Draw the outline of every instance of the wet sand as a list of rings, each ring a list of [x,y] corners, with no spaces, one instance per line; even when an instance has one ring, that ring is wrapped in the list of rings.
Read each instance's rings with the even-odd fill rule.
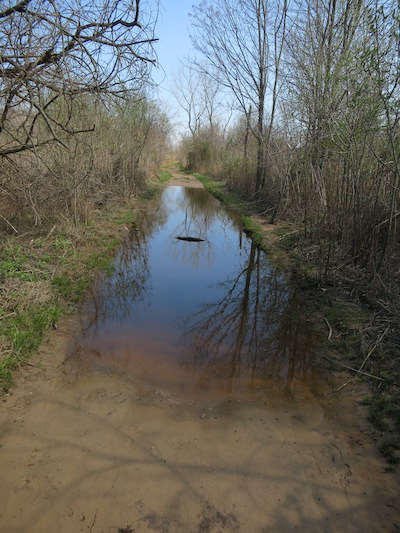
[[[188,401],[115,374],[65,371],[64,358],[73,328],[72,321],[65,321],[36,358],[41,366],[22,369],[12,393],[2,398],[0,414],[0,530],[8,533],[137,532],[194,533],[213,532],[392,532],[400,530],[400,512],[398,495],[399,474],[385,472],[386,465],[368,437],[364,411],[358,401],[358,392],[349,387],[323,401],[315,399],[269,402],[228,399],[207,406]]]

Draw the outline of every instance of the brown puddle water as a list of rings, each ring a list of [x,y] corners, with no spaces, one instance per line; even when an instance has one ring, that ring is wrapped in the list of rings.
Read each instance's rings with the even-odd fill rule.
[[[119,250],[114,263],[115,269],[113,275],[97,280],[83,307],[80,317],[80,332],[69,358],[69,367],[94,371],[106,371],[122,373],[147,386],[159,388],[192,400],[212,400],[229,397],[264,398],[310,397],[319,394],[321,386],[317,368],[314,363],[317,334],[310,328],[304,308],[295,287],[290,284],[282,273],[271,266],[265,253],[259,250],[243,232],[240,217],[229,211],[203,189],[169,186],[163,190],[156,211],[145,218],[132,233],[130,240]],[[190,242],[177,239],[178,235],[204,239],[200,242]]]

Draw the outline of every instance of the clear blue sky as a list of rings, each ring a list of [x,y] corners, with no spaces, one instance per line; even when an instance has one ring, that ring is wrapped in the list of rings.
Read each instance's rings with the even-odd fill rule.
[[[168,89],[172,85],[174,76],[180,65],[179,60],[182,60],[191,53],[191,44],[189,34],[190,19],[188,15],[192,10],[192,5],[200,2],[196,0],[160,0],[160,10],[158,23],[156,27],[156,36],[160,40],[154,45],[158,56],[160,67],[152,73],[155,80],[160,86],[158,92],[158,97],[165,105],[165,110],[169,116],[176,115],[176,120],[178,121],[183,119],[182,113],[179,109],[175,99]]]

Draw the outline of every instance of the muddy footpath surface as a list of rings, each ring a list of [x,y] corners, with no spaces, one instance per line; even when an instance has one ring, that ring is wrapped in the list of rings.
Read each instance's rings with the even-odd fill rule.
[[[63,373],[66,340],[73,325],[67,322],[41,351],[41,367],[23,370],[11,395],[2,398],[0,417],[0,532],[119,532],[123,531],[176,533],[225,532],[368,532],[399,531],[400,521],[397,474],[385,473],[385,463],[377,454],[362,427],[363,414],[355,397],[349,390],[321,406],[316,400],[272,405],[254,401],[227,400],[206,408],[117,376],[104,373],[73,376]]]
[[[386,471],[386,465],[368,436],[365,409],[359,403],[359,391],[349,386],[334,394],[317,399],[310,395],[294,400],[230,397],[212,402],[193,401],[111,371],[96,372],[81,369],[74,372],[65,365],[65,354],[78,326],[73,317],[63,321],[28,367],[22,369],[10,394],[0,397],[0,533],[75,533],[160,532],[164,533],[271,532],[400,532],[399,473]],[[346,375],[334,377],[346,382]]]

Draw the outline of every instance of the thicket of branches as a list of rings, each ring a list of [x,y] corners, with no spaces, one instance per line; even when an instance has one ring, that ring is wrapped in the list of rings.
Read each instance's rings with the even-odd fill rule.
[[[206,0],[194,9],[193,42],[200,55],[188,65],[186,77],[197,90],[186,102],[200,119],[181,147],[189,167],[222,178],[242,195],[259,203],[260,208],[273,223],[278,217],[289,218],[299,224],[305,237],[314,244],[322,278],[345,266],[360,268],[388,288],[399,276],[398,252],[399,248],[400,102],[400,18],[397,0],[237,0]],[[199,86],[208,87],[219,84],[219,93],[213,96],[216,103],[230,101],[236,120],[227,127],[222,120],[203,120],[202,106]],[[212,80],[193,83],[195,79]],[[249,38],[242,38],[245,30]]]
[[[141,0],[107,0],[100,2],[81,0],[22,0],[16,3],[8,0],[0,2],[0,214],[2,228],[17,232],[20,214],[27,214],[32,223],[39,224],[48,216],[60,215],[76,222],[87,219],[92,208],[117,195],[128,197],[143,185],[144,177],[159,165],[165,151],[168,134],[168,122],[165,116],[145,95],[151,82],[150,71],[155,62],[153,47],[158,5]]]

